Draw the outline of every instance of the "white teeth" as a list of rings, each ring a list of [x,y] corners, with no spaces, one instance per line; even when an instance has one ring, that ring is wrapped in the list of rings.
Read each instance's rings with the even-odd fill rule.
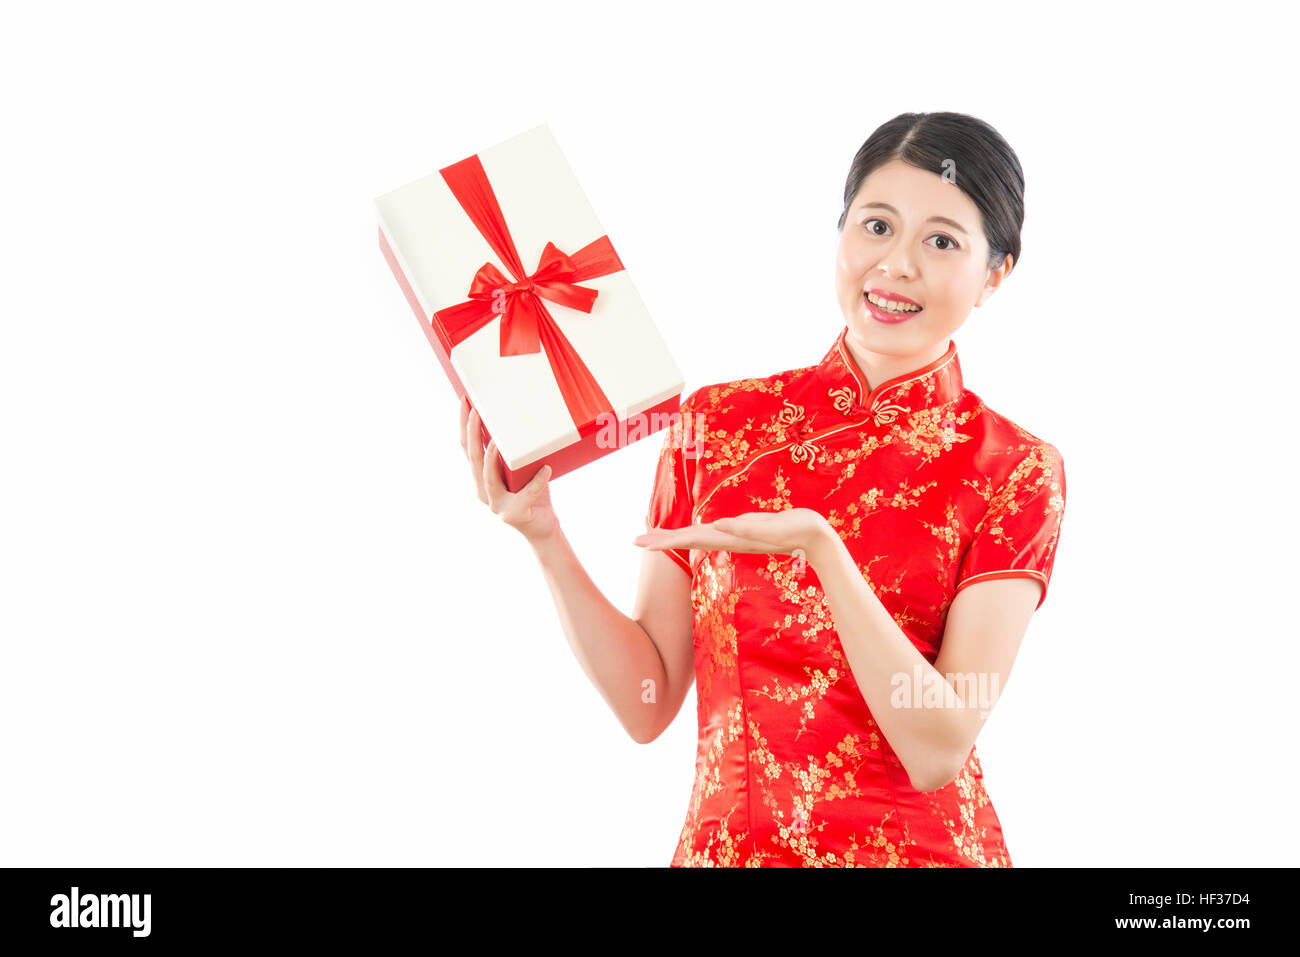
[[[869,292],[868,291],[867,297],[871,302],[886,311],[895,312],[912,312],[919,311],[919,307],[910,304],[883,299]]]

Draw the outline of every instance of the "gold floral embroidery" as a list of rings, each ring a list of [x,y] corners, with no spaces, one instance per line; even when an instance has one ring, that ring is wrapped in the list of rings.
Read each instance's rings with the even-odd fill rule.
[[[703,468],[706,473],[729,470],[738,466],[749,458],[753,448],[744,430],[734,433],[721,428],[712,433],[713,445],[707,448],[704,457]]]
[[[928,371],[889,387],[861,410],[860,374],[844,363],[840,340],[819,364],[766,377],[712,385],[698,391],[694,408],[708,416],[707,440],[689,493],[697,520],[749,511],[812,507],[826,516],[882,605],[927,661],[935,661],[958,578],[1016,567],[1047,578],[1064,504],[1064,477],[1058,451],[989,409],[962,386],[954,351]],[[673,863],[685,866],[1012,866],[974,749],[956,780],[934,792],[916,792],[873,718],[846,658],[815,569],[786,555],[707,552],[694,569],[692,591],[699,747],[691,802]],[[1034,566],[1010,563],[1022,555],[1034,555]]]
[[[673,863],[679,866],[735,866],[740,853],[736,842],[743,841],[746,833],[731,835],[726,823],[739,804],[733,803],[717,832],[708,835],[704,848],[697,851],[694,846],[698,831],[702,803],[727,787],[721,775],[721,763],[728,748],[744,736],[743,705],[738,700],[726,715],[726,721],[707,741],[707,751],[702,739],[688,817],[679,840],[679,844]]]
[[[713,691],[712,684],[715,674],[734,675],[736,670],[738,633],[735,618],[736,607],[745,589],[734,587],[733,567],[724,559],[721,569],[707,556],[699,564],[692,582],[692,595],[696,613],[696,640],[699,647],[697,670],[700,691],[707,697]]]
[[[975,530],[976,535],[983,532],[993,541],[1006,545],[1009,552],[1014,553],[1017,549],[1013,539],[1003,526],[1007,519],[1015,517],[1020,511],[1020,500],[1041,487],[1048,487],[1052,493],[1044,508],[1054,516],[1053,520],[1058,528],[1065,503],[1055,468],[1045,449],[1035,445],[1019,463],[1000,487],[986,495],[988,509]],[[984,487],[991,488],[991,482]]]
[[[884,403],[878,399],[872,406],[871,413],[876,426],[891,423],[895,421],[899,413],[906,413],[911,412],[909,408],[901,405]]]
[[[796,464],[807,462],[807,469],[813,469],[816,460],[821,451],[818,445],[810,441],[803,441],[790,446],[791,460]]]
[[[856,393],[850,386],[845,386],[840,388],[828,390],[828,395],[832,400],[833,407],[839,412],[847,415],[856,403]]]
[[[954,416],[949,406],[938,406],[933,408],[924,409],[912,414],[909,419],[910,429],[898,430],[898,444],[919,454],[920,458],[914,465],[914,469],[919,469],[957,445],[970,439],[956,430],[970,417],[966,414]]]
[[[890,508],[903,510],[920,507],[924,493],[936,483],[931,482],[914,488],[908,488],[904,482],[897,491],[889,496],[880,488],[871,488],[860,493],[857,500],[848,502],[844,510],[847,517],[842,517],[834,508],[826,516],[829,524],[846,540],[861,538],[863,521],[878,510]]]
[[[787,399],[783,400],[784,406],[778,415],[776,421],[780,424],[787,427],[791,426],[804,419],[804,410],[802,406],[795,405]]]
[[[769,497],[757,495],[749,495],[750,510],[761,511],[780,511],[792,508],[791,489],[790,481],[784,473],[778,466],[771,482],[774,494]]]
[[[946,560],[947,564],[954,564],[958,561],[962,545],[961,538],[962,522],[955,505],[950,499],[945,506],[943,522],[923,522],[926,528],[947,547]]]
[[[879,753],[882,739],[874,729],[866,736],[853,733],[845,735],[820,763],[812,754],[801,760],[779,761],[770,748],[756,721],[749,718],[750,756],[766,772],[755,780],[774,828],[769,838],[774,846],[792,855],[805,867],[882,866],[907,866],[906,849],[911,843],[904,824],[902,842],[892,841],[887,831],[893,811],[885,812],[877,825],[863,819],[864,840],[860,842],[852,835],[839,854],[834,845],[822,851],[825,825],[818,812],[818,803],[857,798],[863,793],[855,777],[872,752]],[[787,786],[779,789],[773,782],[790,781]]]
[[[952,841],[954,850],[972,865],[982,867],[1010,867],[1009,857],[1003,852],[1000,841],[990,841],[989,827],[979,822],[978,811],[992,804],[983,785],[982,775],[977,754],[973,749],[957,779],[945,789],[954,788],[957,794],[957,801],[942,801],[933,796],[938,792],[927,792],[926,797],[930,810],[939,819]],[[992,853],[986,853],[986,847],[993,847]]]

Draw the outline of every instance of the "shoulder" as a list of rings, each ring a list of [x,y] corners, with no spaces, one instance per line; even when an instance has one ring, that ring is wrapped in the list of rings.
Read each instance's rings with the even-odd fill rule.
[[[1063,474],[1064,468],[1063,456],[1056,445],[1032,432],[1008,416],[991,408],[976,394],[968,390],[964,390],[957,404],[965,420],[965,429],[984,468],[998,474],[1003,481],[1014,473],[1034,469]]]
[[[785,370],[760,377],[753,377],[705,384],[688,394],[681,404],[682,412],[701,413],[715,421],[737,418],[744,419],[771,408],[780,408],[786,396],[795,393],[799,385],[818,368],[814,364]]]

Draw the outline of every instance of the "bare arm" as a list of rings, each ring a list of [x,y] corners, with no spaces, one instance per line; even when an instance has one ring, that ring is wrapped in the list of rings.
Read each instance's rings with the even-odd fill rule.
[[[643,554],[635,611],[631,618],[612,605],[592,581],[561,531],[554,536],[533,543],[571,649],[588,676],[633,739],[643,744],[653,741],[673,721],[693,680],[690,580],[679,566],[662,553]]]
[[[877,596],[836,533],[830,531],[810,554],[810,561],[821,583],[854,678],[884,736],[897,753],[915,789],[926,791],[941,788],[956,778],[1005,683],[1042,591],[1039,581],[1022,577],[985,581],[961,590],[949,608],[940,653],[932,666],[904,634]],[[895,702],[895,676],[901,676],[901,705]],[[912,685],[918,685],[916,700],[912,695]]]
[[[630,618],[610,603],[586,572],[561,529],[548,497],[549,468],[545,468],[517,493],[508,492],[501,477],[499,457],[493,442],[483,449],[478,415],[461,399],[461,438],[481,500],[507,523],[521,532],[533,549],[549,587],[567,640],[577,660],[631,737],[640,744],[652,742],[674,719],[693,680],[692,613],[689,576],[666,554],[648,552],[643,557],[634,614]]]

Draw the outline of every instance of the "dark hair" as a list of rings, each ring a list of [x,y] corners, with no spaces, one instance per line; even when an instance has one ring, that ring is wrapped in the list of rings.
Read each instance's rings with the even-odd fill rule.
[[[946,174],[972,200],[981,213],[984,233],[990,247],[989,268],[997,268],[1009,253],[1013,258],[1013,270],[1019,264],[1021,248],[1020,234],[1024,211],[1024,175],[1016,154],[1002,136],[987,123],[969,115],[949,112],[903,113],[879,126],[856,152],[845,184],[844,205],[837,228],[843,230],[850,203],[869,174],[881,165],[896,159],[940,175]]]

